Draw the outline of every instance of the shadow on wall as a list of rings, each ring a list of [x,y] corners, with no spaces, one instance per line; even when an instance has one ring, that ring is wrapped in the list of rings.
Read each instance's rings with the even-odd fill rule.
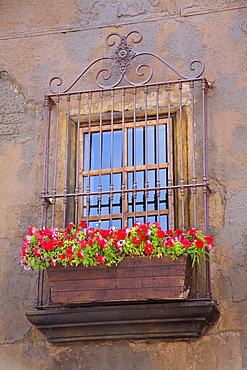
[[[91,346],[82,346],[81,343],[69,344],[69,348],[64,348],[53,360],[55,369],[72,370],[82,369],[83,370],[152,370],[152,368],[148,352],[144,351],[140,352],[134,352],[130,345],[126,343],[115,344],[114,348],[110,345],[103,345],[95,346],[95,344]],[[57,345],[57,349],[61,346]]]

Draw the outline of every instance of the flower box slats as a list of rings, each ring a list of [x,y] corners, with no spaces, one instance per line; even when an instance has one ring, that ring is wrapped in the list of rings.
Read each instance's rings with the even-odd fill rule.
[[[127,257],[117,266],[110,267],[103,265],[87,268],[81,265],[74,267],[64,267],[60,265],[48,268],[48,275],[51,289],[52,297],[54,303],[71,303],[101,301],[115,301],[145,299],[182,299],[187,298],[189,290],[191,277],[191,266],[190,259],[186,256],[181,256],[176,260],[172,261],[170,257],[155,258],[143,257]]]

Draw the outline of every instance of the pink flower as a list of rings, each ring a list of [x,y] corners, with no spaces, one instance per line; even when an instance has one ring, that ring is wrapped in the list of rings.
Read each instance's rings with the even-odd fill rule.
[[[37,229],[33,226],[34,227],[30,227],[28,230],[28,231],[31,236],[35,234],[36,230]]]
[[[20,253],[22,257],[23,255],[23,257],[26,256],[28,248],[27,246],[23,246]]]
[[[53,266],[56,266],[56,260],[52,258],[50,258],[50,262],[51,262]]]
[[[35,255],[38,257],[41,257],[40,250],[38,247],[35,247],[33,250]]]

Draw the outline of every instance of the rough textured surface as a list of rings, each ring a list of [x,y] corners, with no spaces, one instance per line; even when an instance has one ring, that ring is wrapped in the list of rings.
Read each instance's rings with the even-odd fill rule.
[[[167,370],[234,370],[247,369],[247,348],[246,344],[247,318],[246,314],[247,290],[246,285],[247,239],[246,144],[247,140],[246,117],[247,90],[246,85],[246,43],[247,23],[246,0],[177,1],[165,0],[144,0],[136,2],[128,0],[100,1],[73,0],[29,1],[3,0],[0,4],[0,40],[1,44],[0,87],[0,150],[1,170],[0,185],[1,189],[0,268],[1,301],[0,308],[0,362],[3,370],[71,369],[98,370]],[[47,91],[47,82],[54,74],[63,76],[65,85],[72,81],[91,60],[105,53],[102,37],[113,31],[124,33],[132,29],[138,29],[144,33],[144,48],[158,53],[180,70],[187,71],[191,59],[202,59],[206,65],[206,76],[213,86],[209,94],[209,165],[211,182],[217,193],[210,197],[210,230],[214,234],[217,247],[213,252],[212,277],[214,298],[220,302],[221,320],[204,338],[187,341],[162,341],[73,344],[67,345],[50,345],[46,340],[25,318],[25,312],[33,308],[33,300],[35,288],[35,273],[22,271],[18,263],[21,240],[30,224],[38,225],[40,220],[39,196],[42,185],[43,122],[45,114],[43,96]]]

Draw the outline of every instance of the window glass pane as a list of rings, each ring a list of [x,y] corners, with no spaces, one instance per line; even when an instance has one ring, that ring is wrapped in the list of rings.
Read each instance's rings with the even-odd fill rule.
[[[121,198],[121,194],[119,193],[115,194],[114,193],[113,203],[112,212],[115,213],[120,213],[122,212],[121,207],[122,209]],[[113,180],[114,190],[121,190],[121,184],[122,174],[120,173],[116,173],[118,174],[113,174]]]
[[[134,148],[133,133],[133,128],[129,128],[127,131],[128,135],[127,148],[127,164],[128,166],[132,166],[134,165],[133,152]]]
[[[122,219],[113,219],[112,222],[112,226],[117,227],[115,228],[121,229],[122,227]]]
[[[168,228],[168,215],[161,215],[160,218],[160,225],[161,227],[165,232]]]
[[[122,130],[115,130],[114,133],[114,142],[113,159],[113,167],[118,168],[118,167],[122,167]]]
[[[160,209],[163,210],[168,208],[167,199],[167,189],[160,191]],[[160,172],[160,178],[161,186],[167,186],[167,176],[168,172],[167,169],[161,169]]]
[[[88,133],[84,134],[84,153],[83,157],[84,157],[83,169],[84,171],[88,171],[88,147],[89,149],[88,140],[88,134],[86,134]]]
[[[110,214],[109,213],[109,194],[102,194],[101,207],[101,214],[104,215]],[[110,175],[102,175],[102,191],[108,191],[110,186]]]
[[[102,168],[104,169],[106,169],[110,168],[110,152],[111,138],[110,131],[106,131],[102,133]]]
[[[150,126],[147,128],[148,138],[148,145],[146,149],[148,150],[148,164],[154,164],[155,162],[155,149],[156,151],[155,144],[155,128],[154,126]]]
[[[144,129],[143,127],[140,127],[136,128],[136,165],[144,165]]]
[[[91,136],[92,141],[91,146],[91,163],[90,168],[91,170],[95,170],[99,169],[99,163],[100,155],[99,151],[100,145],[100,134],[98,133],[92,133]]]
[[[166,163],[167,161],[167,139],[166,141],[167,133],[167,125],[163,124],[164,125],[159,125],[159,163]]]
[[[101,220],[100,222],[97,220],[93,221],[91,221],[88,223],[89,227],[93,227],[97,229],[108,229],[110,226],[110,220]],[[120,219],[116,219],[112,220],[112,226],[113,226],[119,229],[122,228],[122,220]]]
[[[136,212],[139,212],[144,211],[144,192],[137,191],[136,196]],[[136,173],[136,177],[137,189],[140,189],[144,187],[144,171],[137,171]],[[134,206],[133,193],[128,193],[128,212],[134,212]],[[134,176],[133,172],[129,172],[128,175],[128,189],[133,189],[133,186]]]
[[[157,205],[155,208],[156,199],[155,198],[155,191],[149,191],[148,194],[148,209],[149,211],[157,209]],[[156,181],[156,170],[149,170],[148,173],[148,178],[149,186],[150,188],[155,187]]]
[[[136,211],[139,212],[144,211],[144,192],[137,192],[136,205]],[[145,188],[144,187],[144,171],[137,171],[136,174],[137,189]]]

